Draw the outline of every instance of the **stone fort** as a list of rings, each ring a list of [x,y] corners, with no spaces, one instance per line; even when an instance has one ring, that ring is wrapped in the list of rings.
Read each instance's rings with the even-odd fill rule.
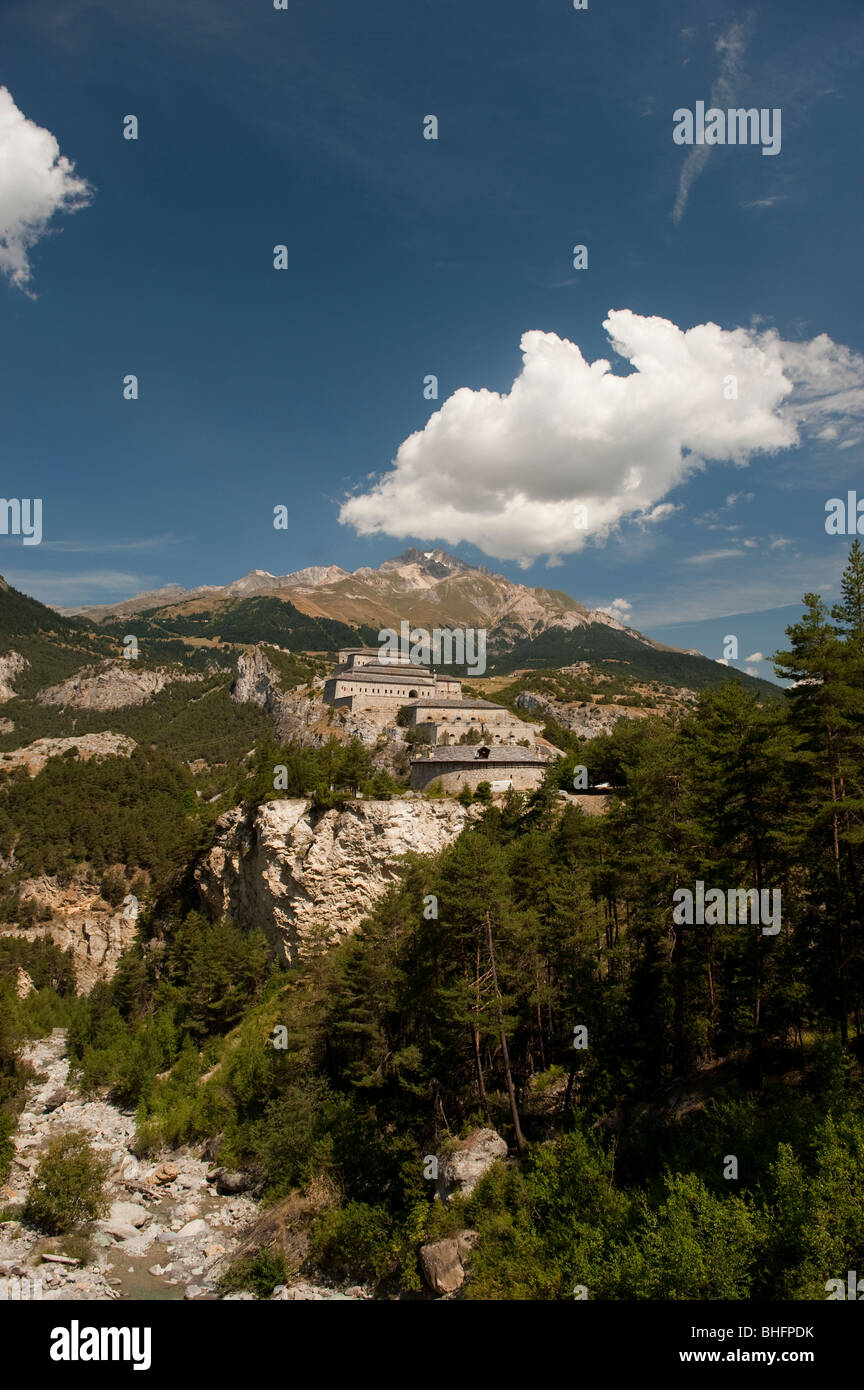
[[[382,710],[395,714],[399,707],[422,697],[436,697],[459,700],[461,693],[461,681],[435,675],[429,668],[413,664],[408,657],[384,657],[374,648],[341,649],[336,669],[325,685],[323,695],[325,702],[336,708],[344,708],[353,713]]]
[[[460,680],[439,675],[430,668],[413,663],[407,655],[383,655],[375,648],[352,648],[339,651],[338,663],[324,687],[323,698],[330,706],[357,714],[389,714],[394,721],[400,708],[407,707],[409,728],[423,731],[425,747],[411,761],[411,786],[419,791],[437,781],[445,791],[458,792],[466,782],[472,789],[481,781],[491,781],[495,791],[512,787],[526,790],[537,786],[555,749],[535,746],[537,727],[516,717],[508,708],[483,699],[462,699]],[[473,739],[469,745],[460,742],[467,734]]]

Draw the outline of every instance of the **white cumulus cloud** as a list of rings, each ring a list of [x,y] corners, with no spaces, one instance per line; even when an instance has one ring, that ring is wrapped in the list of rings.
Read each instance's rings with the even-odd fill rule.
[[[508,393],[461,387],[398,450],[389,473],[342,505],[339,520],[365,533],[473,544],[489,556],[529,564],[540,555],[562,556],[580,550],[589,538],[602,540],[624,519],[659,522],[673,509],[661,499],[710,460],[744,466],[753,455],[790,448],[799,442],[799,425],[823,428],[827,415],[837,416],[841,430],[864,413],[864,360],[823,335],[811,342],[788,344],[774,330],[724,329],[711,322],[683,330],[668,320],[614,309],[603,323],[615,352],[630,365],[629,375],[616,375],[607,359],[587,362],[576,343],[536,329],[522,336],[523,367]],[[738,394],[730,400],[723,383],[734,375]]]
[[[609,604],[600,606],[598,611],[603,612],[625,624],[629,621],[629,616],[632,609],[632,604],[627,600],[623,598],[616,598]]]
[[[92,190],[87,181],[77,175],[73,164],[60,151],[55,135],[23,116],[6,87],[0,87],[0,271],[8,276],[12,284],[29,293],[31,274],[28,252],[45,233],[54,214],[74,212],[90,202]]]

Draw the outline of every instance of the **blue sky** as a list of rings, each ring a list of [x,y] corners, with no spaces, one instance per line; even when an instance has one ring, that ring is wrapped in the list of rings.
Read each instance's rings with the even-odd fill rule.
[[[562,589],[664,640],[720,655],[718,634],[741,632],[741,656],[773,651],[804,589],[834,596],[849,540],[825,534],[825,500],[864,486],[861,270],[864,13],[858,0],[733,4],[592,0],[583,12],[563,0],[379,0],[375,6],[295,0],[278,12],[268,0],[5,1],[0,12],[0,68],[13,170],[0,185],[0,384],[6,496],[43,498],[43,543],[0,536],[0,569],[14,585],[56,604],[102,603],[164,584],[224,583],[256,567],[280,574],[312,564],[374,565],[413,544],[438,544],[521,582]],[[782,150],[772,157],[756,146],[681,147],[673,141],[673,112],[700,102],[782,111]],[[577,498],[589,498],[586,530],[571,521]],[[122,399],[126,374],[139,376],[139,400]],[[139,140],[123,140],[125,115],[139,117]],[[573,246],[588,246],[588,269],[573,269]],[[735,403],[723,397],[726,371],[739,378]],[[72,164],[59,171],[42,129]],[[438,140],[422,138],[426,115],[438,116]],[[276,244],[288,246],[288,269],[272,268]],[[423,397],[426,375],[438,376],[438,401]],[[276,505],[288,506],[288,530],[272,526]]]

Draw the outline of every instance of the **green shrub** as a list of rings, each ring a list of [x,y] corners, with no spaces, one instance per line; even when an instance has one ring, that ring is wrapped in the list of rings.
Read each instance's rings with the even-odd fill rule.
[[[751,1296],[751,1279],[763,1237],[763,1226],[750,1205],[736,1194],[713,1195],[696,1173],[668,1175],[664,1202],[656,1208],[643,1207],[641,1228],[630,1247],[622,1253],[620,1272],[622,1297],[673,1300],[744,1300]]]
[[[16,1130],[16,1121],[8,1111],[0,1110],[0,1183],[5,1182],[8,1176],[14,1151],[13,1137]]]
[[[82,1265],[90,1263],[94,1256],[94,1250],[93,1243],[86,1234],[72,1232],[53,1242],[50,1248],[42,1251],[42,1259],[45,1254],[59,1254],[75,1259]]]
[[[399,1263],[400,1252],[394,1240],[394,1229],[392,1220],[386,1208],[353,1201],[342,1208],[325,1212],[314,1226],[312,1237],[312,1255],[320,1266],[347,1277],[379,1280],[394,1272]]]
[[[260,1299],[266,1299],[270,1297],[276,1285],[286,1283],[289,1275],[283,1251],[276,1249],[262,1249],[255,1255],[242,1258],[234,1262],[219,1281],[219,1290],[223,1293],[238,1289],[251,1290]]]
[[[36,1172],[31,1183],[23,1213],[24,1220],[49,1234],[64,1234],[95,1220],[107,1211],[109,1202],[104,1187],[111,1161],[97,1154],[87,1131],[72,1131],[55,1138],[42,1150]]]

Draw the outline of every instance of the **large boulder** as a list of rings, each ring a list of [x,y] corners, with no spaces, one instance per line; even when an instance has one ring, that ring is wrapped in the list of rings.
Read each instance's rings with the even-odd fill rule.
[[[148,1176],[148,1180],[153,1183],[159,1185],[163,1185],[173,1181],[180,1175],[180,1169],[177,1164],[169,1161],[163,1161],[156,1166]]]
[[[51,1113],[72,1098],[72,1094],[66,1087],[62,1086],[51,1092],[42,1102],[42,1107],[45,1113]]]
[[[207,1174],[206,1182],[214,1186],[220,1195],[234,1195],[248,1190],[253,1184],[253,1179],[251,1175],[238,1171],[233,1171],[223,1167],[213,1170]]]
[[[135,1239],[139,1233],[136,1227],[130,1223],[117,1220],[108,1220],[101,1223],[99,1227],[101,1233],[118,1241],[123,1241]]]
[[[429,1243],[421,1247],[420,1256],[421,1267],[425,1281],[432,1292],[441,1295],[457,1292],[464,1282],[468,1256],[478,1237],[477,1231],[465,1230],[452,1237]]]
[[[109,1212],[109,1221],[113,1223],[120,1223],[137,1228],[144,1226],[150,1219],[149,1213],[141,1204],[127,1201],[116,1201],[111,1204]]]
[[[466,1197],[471,1194],[479,1181],[496,1162],[505,1158],[507,1154],[507,1144],[497,1132],[489,1127],[476,1131],[439,1158],[436,1192],[440,1199],[446,1201],[457,1192]]]

